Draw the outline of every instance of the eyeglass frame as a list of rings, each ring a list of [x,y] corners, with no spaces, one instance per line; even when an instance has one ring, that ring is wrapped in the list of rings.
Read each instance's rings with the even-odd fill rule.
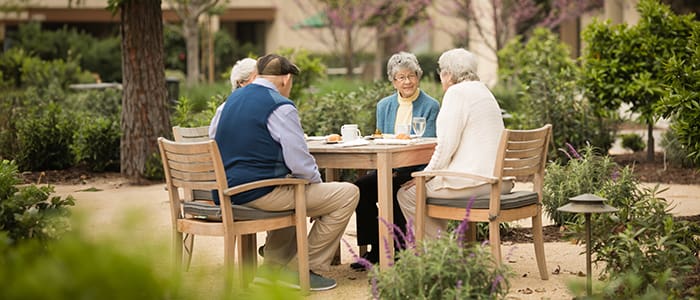
[[[394,77],[394,81],[399,82],[404,82],[407,80],[412,81],[416,81],[418,78],[419,77],[415,74],[409,74],[409,75],[401,77]]]

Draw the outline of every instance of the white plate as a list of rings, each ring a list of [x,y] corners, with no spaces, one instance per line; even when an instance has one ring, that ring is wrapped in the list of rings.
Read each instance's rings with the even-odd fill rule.
[[[324,141],[326,138],[326,136],[310,136],[305,139],[308,141]]]

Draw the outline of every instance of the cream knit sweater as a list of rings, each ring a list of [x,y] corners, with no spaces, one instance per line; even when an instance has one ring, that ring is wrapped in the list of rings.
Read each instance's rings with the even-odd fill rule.
[[[500,109],[490,90],[482,83],[477,81],[465,81],[449,87],[444,95],[441,108],[436,121],[437,139],[437,145],[430,162],[424,170],[445,170],[465,172],[485,176],[492,176],[500,137],[504,127]],[[483,182],[467,179],[439,176],[434,178],[440,189],[446,188],[457,189],[469,188],[484,184]]]

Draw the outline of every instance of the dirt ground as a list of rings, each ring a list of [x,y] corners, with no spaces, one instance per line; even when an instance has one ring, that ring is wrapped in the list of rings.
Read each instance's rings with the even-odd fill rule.
[[[135,243],[160,242],[167,253],[158,255],[165,258],[170,256],[170,221],[168,213],[168,197],[161,183],[155,182],[151,185],[133,186],[128,184],[116,173],[91,174],[84,171],[62,172],[26,173],[24,181],[34,183],[52,183],[58,195],[72,195],[76,200],[76,218],[80,218],[90,234],[97,236],[113,236],[114,240],[125,239],[124,243]],[[508,299],[572,299],[567,285],[575,281],[585,285],[585,247],[561,240],[558,234],[558,229],[549,222],[545,228],[547,234],[545,249],[549,281],[540,280],[534,256],[534,247],[529,241],[527,223],[517,225],[525,228],[516,230],[516,236],[505,236],[502,251],[508,264],[515,274],[509,279],[511,285]],[[338,280],[338,287],[329,291],[312,293],[308,299],[370,299],[370,290],[366,272],[357,272],[348,267],[353,261],[351,251],[357,253],[354,216],[343,237],[351,247],[342,244],[342,263],[323,274]],[[651,185],[658,183],[669,189],[661,195],[674,204],[673,215],[695,218],[700,214],[700,183],[697,179],[697,172],[687,170],[681,175],[671,175],[656,177],[664,181],[645,183]],[[204,293],[217,289],[223,268],[222,239],[214,237],[197,237],[191,270],[185,276],[203,276],[210,286],[200,286]],[[259,245],[264,241],[264,232],[257,235]],[[594,276],[599,269],[593,266]],[[690,182],[682,181],[689,178],[695,178]],[[687,184],[676,184],[681,181]],[[644,164],[638,162],[637,167]]]

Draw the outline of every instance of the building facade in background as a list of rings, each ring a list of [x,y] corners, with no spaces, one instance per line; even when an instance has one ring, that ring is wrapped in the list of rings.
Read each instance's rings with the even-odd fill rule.
[[[203,16],[199,19],[203,27],[215,31],[224,31],[241,44],[250,43],[266,53],[274,52],[282,48],[303,48],[312,52],[323,53],[331,52],[333,48],[329,45],[330,37],[328,30],[298,26],[320,12],[313,10],[313,5],[301,5],[315,0],[231,0],[220,14],[212,16]],[[6,12],[0,11],[0,40],[5,49],[13,42],[7,38],[9,32],[16,31],[19,24],[38,20],[44,29],[59,29],[66,25],[78,28],[98,37],[113,34],[118,27],[119,15],[114,15],[106,9],[107,0],[83,0],[69,6],[69,0],[31,0],[18,11]],[[428,10],[431,21],[420,24],[410,29],[407,35],[409,51],[416,53],[439,53],[460,44],[455,39],[454,30],[465,30],[469,35],[468,48],[480,58],[479,74],[483,81],[491,85],[496,84],[496,72],[497,68],[496,55],[486,44],[493,41],[486,40],[473,32],[473,26],[469,26],[465,21],[444,15],[437,7],[441,4],[447,4],[455,0],[436,0]],[[571,46],[572,56],[578,56],[582,47],[579,32],[596,17],[603,17],[611,19],[613,23],[625,23],[635,24],[639,18],[635,8],[638,0],[605,0],[603,9],[563,24],[559,28],[561,39]],[[376,49],[376,41],[372,41],[374,28],[366,28],[366,34],[361,34],[357,42],[365,46],[362,52],[373,53]],[[164,22],[179,23],[179,18],[166,2],[162,2]],[[492,0],[477,0],[476,4],[488,10]],[[485,20],[482,26],[488,28],[489,21]],[[372,69],[383,66],[365,66]]]

